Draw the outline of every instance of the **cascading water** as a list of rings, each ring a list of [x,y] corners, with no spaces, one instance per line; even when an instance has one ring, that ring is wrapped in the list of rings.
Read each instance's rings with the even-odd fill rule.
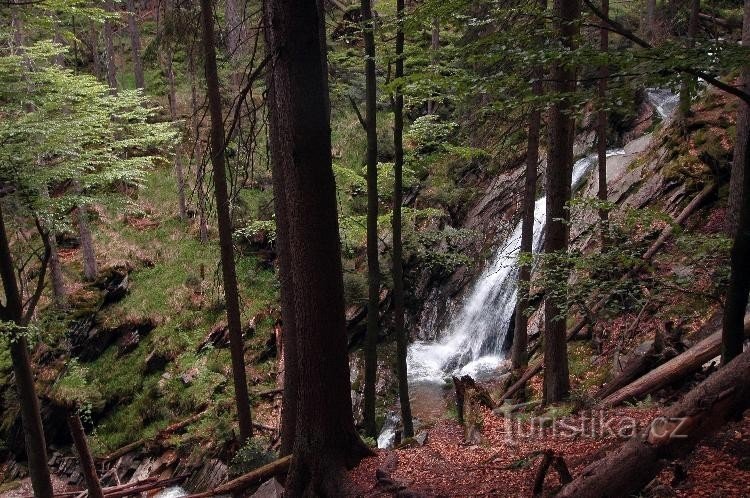
[[[505,359],[503,346],[516,303],[517,285],[517,260],[520,250],[522,224],[519,222],[512,233],[497,251],[444,329],[438,335],[438,340],[434,342],[416,342],[411,345],[407,353],[408,375],[411,382],[440,382],[449,374],[470,375],[481,378],[484,374],[493,372]],[[533,251],[537,253],[541,246],[545,229],[546,197],[536,200],[534,211]],[[597,161],[596,154],[578,160],[573,166],[572,191],[579,188]],[[625,154],[622,149],[608,151],[608,156]]]
[[[647,100],[654,108],[663,120],[671,117],[679,104],[679,94],[676,94],[667,89],[655,88],[646,88],[646,96]]]

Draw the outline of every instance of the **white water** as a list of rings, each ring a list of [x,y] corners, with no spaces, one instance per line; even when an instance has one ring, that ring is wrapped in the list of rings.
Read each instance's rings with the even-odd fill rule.
[[[667,89],[655,88],[646,88],[646,97],[648,102],[652,105],[663,120],[670,118],[678,106],[679,104],[679,94],[676,94]]]
[[[516,303],[517,285],[517,261],[520,250],[522,224],[520,220],[513,232],[497,251],[462,302],[459,309],[450,319],[447,325],[438,335],[438,340],[434,342],[417,341],[411,345],[407,353],[408,375],[411,382],[440,382],[448,375],[470,375],[477,378],[493,373],[505,360],[503,346]],[[536,200],[534,211],[533,251],[538,252],[543,241],[546,210],[546,196]],[[573,166],[572,191],[579,188],[597,161],[596,154],[578,160]],[[608,156],[625,154],[622,149],[608,151]]]
[[[164,489],[154,496],[154,498],[177,498],[187,496],[190,494],[182,488],[178,486],[173,487]]]

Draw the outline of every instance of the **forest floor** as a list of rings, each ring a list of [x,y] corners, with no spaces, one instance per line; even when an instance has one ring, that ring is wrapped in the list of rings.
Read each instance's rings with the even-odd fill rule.
[[[579,475],[584,468],[624,441],[633,427],[642,428],[658,414],[658,408],[627,407],[602,412],[583,414],[561,418],[555,424],[542,430],[530,420],[502,418],[487,410],[483,412],[482,442],[478,445],[465,446],[463,428],[453,420],[442,420],[430,429],[425,446],[393,450],[380,450],[375,457],[364,460],[350,475],[367,496],[391,496],[390,492],[377,491],[376,471],[396,454],[397,464],[390,477],[415,493],[432,497],[494,496],[507,497],[531,496],[535,478],[544,450],[551,450],[564,458],[573,477]],[[742,419],[702,442],[685,461],[669,463],[642,496],[677,497],[750,497],[750,411]],[[545,483],[543,496],[552,496],[560,487],[559,475],[550,467]]]

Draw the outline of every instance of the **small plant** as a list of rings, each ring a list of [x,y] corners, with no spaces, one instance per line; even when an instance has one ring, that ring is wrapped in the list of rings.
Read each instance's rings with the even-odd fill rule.
[[[230,464],[230,473],[233,475],[241,475],[256,469],[274,461],[277,457],[275,453],[267,449],[269,442],[261,438],[256,437],[251,439],[242,447],[237,451]]]

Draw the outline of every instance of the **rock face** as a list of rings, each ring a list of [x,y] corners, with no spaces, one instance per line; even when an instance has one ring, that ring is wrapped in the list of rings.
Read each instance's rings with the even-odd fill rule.
[[[227,466],[217,459],[210,459],[204,462],[195,462],[193,465],[189,462],[181,462],[178,466],[175,472],[176,475],[189,474],[191,476],[182,486],[190,492],[195,493],[215,488],[226,481],[228,476],[228,470]]]

